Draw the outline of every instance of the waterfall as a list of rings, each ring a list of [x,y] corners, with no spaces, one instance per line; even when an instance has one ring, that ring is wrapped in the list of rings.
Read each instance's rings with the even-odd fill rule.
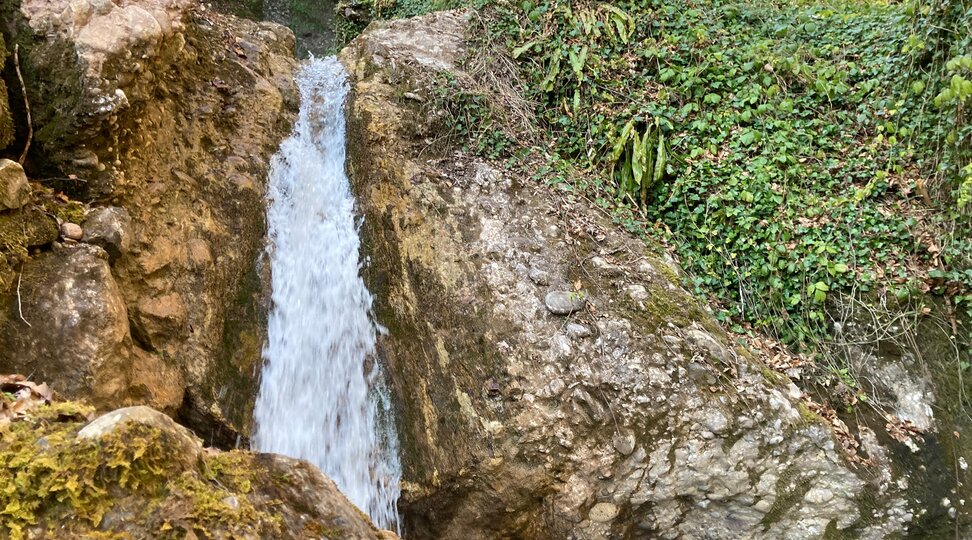
[[[354,200],[345,171],[345,124],[343,108],[348,89],[347,74],[336,58],[311,59],[296,77],[301,99],[299,116],[292,135],[282,145],[271,162],[268,219],[271,254],[273,307],[270,315],[261,384],[254,412],[256,426],[251,445],[256,449],[305,459],[316,465],[336,483],[342,492],[380,527],[400,531],[396,506],[401,472],[397,449],[397,439],[388,409],[389,400],[375,352],[376,326],[371,317],[372,297],[359,275],[359,240],[354,211]]]

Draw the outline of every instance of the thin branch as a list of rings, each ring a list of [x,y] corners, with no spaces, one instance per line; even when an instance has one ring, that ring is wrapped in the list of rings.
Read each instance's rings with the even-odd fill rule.
[[[19,57],[19,43],[14,48],[14,60],[16,73],[22,90],[22,94],[25,108],[28,131],[28,135],[26,143],[18,162],[23,165],[27,155],[32,139],[33,134],[31,114],[26,87],[21,73]]]
[[[21,295],[20,291],[23,271],[23,264],[21,270],[18,276],[17,291],[16,289],[17,299],[18,311],[20,318],[28,327],[33,327],[25,318],[22,311]]]

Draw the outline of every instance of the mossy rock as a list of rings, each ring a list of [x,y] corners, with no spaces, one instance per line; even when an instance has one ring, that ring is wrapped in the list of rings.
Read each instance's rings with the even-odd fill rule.
[[[0,150],[4,149],[12,142],[14,134],[14,126],[11,114],[6,85],[3,79],[0,77]],[[0,35],[0,67],[5,61],[7,53],[5,47],[5,43],[2,35]]]
[[[58,238],[58,230],[56,221],[42,211],[32,207],[28,207],[22,210],[0,213],[0,251],[15,255],[26,255],[27,248],[47,245]]]
[[[0,427],[0,500],[0,537],[13,539],[46,537],[123,538],[302,538],[307,530],[326,531],[325,538],[380,538],[377,529],[339,493],[333,483],[307,463],[275,455],[204,450],[192,434],[161,413],[145,407],[123,408],[87,424],[93,409],[74,401],[34,407],[23,417]]]

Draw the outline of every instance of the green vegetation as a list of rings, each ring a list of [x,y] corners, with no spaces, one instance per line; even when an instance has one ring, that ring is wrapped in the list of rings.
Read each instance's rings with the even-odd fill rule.
[[[920,312],[926,291],[945,296],[959,322],[972,314],[972,106],[972,5],[968,2],[831,2],[827,0],[780,3],[766,0],[640,1],[521,0],[492,2],[483,12],[490,41],[503,43],[522,71],[525,101],[538,104],[535,112],[552,150],[548,174],[588,193],[631,229],[648,227],[650,235],[664,238],[678,253],[696,291],[717,306],[717,317],[736,329],[754,328],[775,334],[797,350],[812,352],[833,336],[828,308],[834,298],[864,298],[893,310]],[[478,96],[463,95],[448,107],[456,133],[467,137],[465,147],[494,158],[507,152],[490,127],[496,113]],[[373,16],[407,16],[442,6],[433,1],[373,2]]]
[[[563,2],[531,3],[500,9],[513,55],[520,58],[545,121],[557,143],[559,155],[601,174],[601,192],[639,207],[647,220],[667,229],[698,292],[711,296],[720,308],[719,318],[773,331],[793,345],[805,346],[829,332],[824,307],[830,294],[857,294],[880,290],[906,297],[910,290],[927,290],[928,272],[960,261],[945,261],[942,255],[968,252],[960,239],[941,244],[943,227],[955,225],[963,202],[947,190],[964,164],[959,151],[937,152],[941,140],[962,141],[940,117],[956,117],[938,92],[940,74],[917,70],[918,43],[911,54],[901,51],[914,32],[903,7],[863,2],[790,4],[718,2],[688,3],[677,2],[589,4]],[[935,199],[928,177],[940,179]]]

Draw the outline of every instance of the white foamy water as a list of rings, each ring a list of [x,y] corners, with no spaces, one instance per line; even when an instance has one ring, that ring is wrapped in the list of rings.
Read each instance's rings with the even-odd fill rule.
[[[354,201],[345,171],[345,124],[343,107],[348,88],[345,70],[334,57],[307,62],[296,79],[302,96],[299,117],[292,135],[283,143],[271,163],[268,220],[271,251],[273,308],[270,316],[260,391],[255,408],[256,429],[251,443],[255,449],[305,459],[320,467],[352,502],[368,513],[377,526],[399,531],[397,508],[400,474],[396,437],[375,353],[376,328],[371,316],[372,297],[359,275],[359,240],[354,211]]]

